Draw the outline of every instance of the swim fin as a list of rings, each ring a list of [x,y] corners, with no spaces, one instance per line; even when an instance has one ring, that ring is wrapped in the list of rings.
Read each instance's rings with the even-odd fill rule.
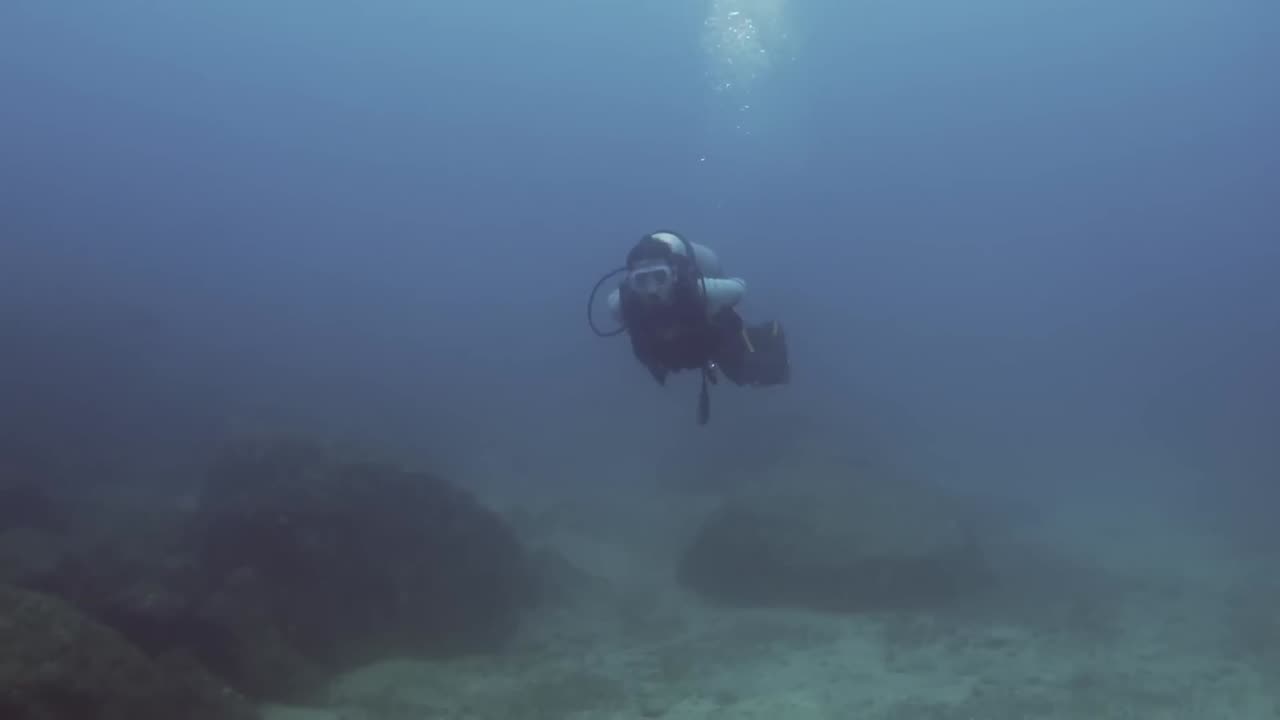
[[[737,377],[733,379],[740,385],[771,386],[787,384],[790,379],[789,353],[785,331],[780,321],[773,321],[741,328],[741,343],[735,343],[733,368]]]

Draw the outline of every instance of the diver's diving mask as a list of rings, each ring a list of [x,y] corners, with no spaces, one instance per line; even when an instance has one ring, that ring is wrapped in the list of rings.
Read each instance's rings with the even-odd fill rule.
[[[669,298],[675,283],[675,271],[667,262],[656,261],[639,265],[631,269],[627,277],[627,282],[632,291],[643,297],[655,300],[665,300]]]

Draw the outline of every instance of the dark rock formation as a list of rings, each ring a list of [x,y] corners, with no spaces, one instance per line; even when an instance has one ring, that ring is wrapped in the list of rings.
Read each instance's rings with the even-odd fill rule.
[[[0,533],[0,579],[65,598],[151,655],[185,651],[242,692],[263,700],[303,700],[320,690],[332,674],[364,662],[391,656],[444,656],[495,649],[513,633],[523,610],[535,601],[538,587],[521,545],[499,517],[457,487],[435,477],[374,463],[341,461],[305,443],[282,442],[226,454],[212,467],[198,508],[186,512],[133,510],[90,505],[73,510],[66,534],[21,530]]]
[[[221,584],[220,578],[207,573],[198,565],[194,552],[194,514],[170,511],[160,512],[97,504],[78,505],[71,532],[51,543],[49,552],[58,547],[59,558],[56,566],[31,568],[16,583],[63,597],[127,637],[133,643],[151,654],[185,651],[205,661],[225,657],[226,631],[204,617],[201,610],[207,596]]]
[[[258,715],[242,697],[204,673],[199,666],[175,655],[155,661],[126,641],[120,634],[91,620],[59,598],[0,585],[0,701],[0,716],[8,720],[170,720],[250,720]]]
[[[203,572],[224,580],[210,600],[223,625],[248,623],[240,634],[257,640],[268,626],[270,642],[284,645],[323,667],[343,666],[393,654],[447,655],[496,649],[516,628],[521,611],[532,603],[535,584],[520,544],[498,515],[480,505],[470,494],[436,477],[373,463],[332,461],[313,447],[286,443],[226,456],[212,469],[202,500],[198,562]]]
[[[937,490],[921,484],[892,480],[835,478],[830,481],[748,492],[725,502],[700,528],[682,559],[678,575],[683,583],[712,601],[739,606],[791,606],[833,611],[891,610],[940,604],[985,585],[988,577],[982,554],[959,505]]]

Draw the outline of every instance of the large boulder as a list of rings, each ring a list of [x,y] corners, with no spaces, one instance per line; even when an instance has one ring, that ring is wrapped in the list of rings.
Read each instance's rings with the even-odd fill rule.
[[[445,656],[497,648],[515,629],[523,609],[534,602],[538,585],[519,542],[500,517],[458,487],[438,478],[377,463],[342,459],[303,442],[281,442],[243,447],[225,454],[210,469],[198,506],[187,510],[135,508],[99,503],[71,503],[58,512],[69,519],[63,533],[16,528],[0,533],[0,580],[63,597],[150,655],[186,652],[240,691],[263,700],[303,701],[312,699],[338,671],[388,656]]]
[[[234,641],[229,657],[271,658],[269,662],[326,672],[393,655],[444,656],[497,649],[514,633],[523,610],[534,603],[537,584],[520,543],[501,518],[461,488],[434,476],[373,462],[339,460],[306,443],[282,442],[226,454],[211,470],[200,502],[197,561],[203,575],[217,578],[216,591],[205,597],[201,614],[231,632]],[[242,684],[257,684],[269,670],[242,662],[225,670]]]
[[[209,597],[219,591],[224,581],[200,567],[196,555],[195,513],[149,510],[102,503],[76,503],[68,532],[56,535],[10,533],[0,537],[0,577],[8,576],[15,584],[62,597],[106,625],[123,634],[130,642],[152,655],[184,651],[219,669],[229,666],[233,648],[232,633],[204,611]],[[12,562],[16,557],[26,558],[26,562]]]
[[[200,567],[198,559],[198,515],[191,512],[160,512],[96,502],[69,503],[65,512],[71,519],[65,532],[55,534],[19,528],[0,534],[0,581],[60,597],[122,635],[141,650],[154,656],[178,651],[199,659],[242,691],[266,697],[300,697],[319,686],[318,672],[301,661],[285,666],[277,661],[268,673],[261,658],[271,633],[269,625],[255,627],[258,638],[254,643],[240,642],[237,634],[243,619],[227,614],[221,600],[234,583]]]
[[[680,563],[679,576],[682,583],[712,601],[735,606],[789,606],[831,611],[866,611],[904,609],[941,604],[984,585],[989,577],[978,542],[963,505],[937,489],[919,482],[839,474],[785,487],[764,487],[745,491],[725,501],[697,530]]]
[[[259,715],[241,696],[204,673],[199,666],[175,655],[153,660],[115,631],[88,618],[65,601],[51,596],[0,585],[0,716],[8,720],[174,720],[251,720]]]

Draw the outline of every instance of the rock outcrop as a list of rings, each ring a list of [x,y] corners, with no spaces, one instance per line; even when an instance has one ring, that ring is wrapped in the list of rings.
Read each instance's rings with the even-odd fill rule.
[[[501,518],[460,488],[434,476],[377,463],[343,460],[302,442],[278,442],[225,453],[210,469],[197,507],[181,512],[70,505],[56,512],[67,519],[63,533],[17,527],[0,534],[0,580],[66,599],[152,656],[184,651],[241,692],[262,700],[306,700],[322,689],[332,675],[364,662],[394,656],[446,656],[497,649],[515,631],[524,609],[537,602],[538,584],[520,543]],[[44,502],[31,497],[31,508]]]
[[[979,544],[961,506],[933,487],[913,482],[835,476],[812,482],[748,491],[725,501],[701,526],[682,559],[679,576],[683,584],[714,602],[737,606],[787,606],[846,612],[913,608],[941,604],[985,585],[989,578]]]
[[[216,591],[207,597],[202,611],[247,644],[269,643],[271,651],[254,650],[247,654],[277,656],[286,651],[323,670],[394,655],[443,656],[496,649],[515,631],[522,611],[535,601],[536,582],[519,541],[496,513],[480,505],[467,491],[433,476],[373,463],[332,461],[306,446],[277,445],[265,451],[228,456],[212,469],[201,503],[196,561],[204,573],[218,580]],[[233,670],[246,683],[259,673]]]
[[[177,655],[152,659],[112,629],[95,622],[60,598],[0,585],[0,700],[0,716],[8,720],[170,720],[251,720],[259,715],[241,695],[206,674],[199,665]]]

